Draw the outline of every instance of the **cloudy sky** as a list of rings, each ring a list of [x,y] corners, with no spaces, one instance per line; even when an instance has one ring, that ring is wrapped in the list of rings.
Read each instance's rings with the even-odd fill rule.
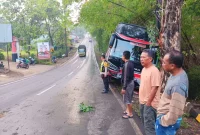
[[[72,3],[72,5],[68,6],[68,8],[70,11],[71,12],[70,15],[71,20],[75,23],[77,23],[80,13],[80,10],[82,6],[86,1],[87,0],[83,0],[79,3],[75,2]]]

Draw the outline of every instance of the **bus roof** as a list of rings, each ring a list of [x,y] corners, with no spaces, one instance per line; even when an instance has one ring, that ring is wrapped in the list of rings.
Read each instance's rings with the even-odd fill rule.
[[[116,33],[118,37],[124,40],[126,40],[132,42],[141,44],[146,45],[150,45],[151,43],[144,40],[137,39],[126,36],[122,34]]]
[[[78,48],[86,48],[86,46],[84,45],[79,45]]]

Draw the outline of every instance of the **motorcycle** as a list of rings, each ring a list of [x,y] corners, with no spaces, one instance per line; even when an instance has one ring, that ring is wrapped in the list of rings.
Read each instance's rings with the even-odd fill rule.
[[[20,61],[17,66],[17,69],[22,68],[29,69],[29,64],[24,63],[26,62]]]
[[[34,58],[30,57],[29,56],[30,63],[28,64],[33,65],[35,65],[36,62]]]
[[[53,56],[52,59],[52,63],[56,63],[57,61],[55,56]]]

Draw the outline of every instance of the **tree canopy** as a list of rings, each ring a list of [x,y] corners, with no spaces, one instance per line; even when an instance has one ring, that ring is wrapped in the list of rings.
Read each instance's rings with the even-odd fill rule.
[[[133,0],[135,1],[129,0],[91,0],[86,2],[83,7],[81,11],[80,22],[84,24],[86,27],[93,35],[97,39],[99,47],[100,47],[101,51],[106,51],[109,39],[111,33],[115,31],[117,24],[121,22],[135,24],[147,27],[148,28],[152,28],[152,24],[155,29],[156,23],[156,13],[160,14],[162,12],[160,11],[155,12],[158,7],[156,0]],[[199,65],[197,56],[199,55],[200,51],[199,52],[200,44],[200,39],[197,37],[200,33],[200,22],[199,24],[200,18],[200,1],[196,0],[187,0],[183,2],[182,11],[182,19],[181,23],[182,27],[181,32],[181,46],[182,50],[186,56],[191,58],[188,58],[188,62],[192,62],[189,60],[196,61]]]
[[[69,11],[64,7],[71,1],[66,1],[65,6],[63,5],[56,0],[8,0],[4,2],[3,1],[0,5],[0,13],[3,19],[7,22],[12,24],[13,31],[13,35],[17,37],[22,41],[23,41],[23,44],[30,44],[31,40],[39,37],[42,35],[48,35],[51,45],[58,44],[64,44],[64,41],[63,41],[65,37],[63,37],[64,33],[64,28],[71,26],[72,24],[68,18],[69,14]]]

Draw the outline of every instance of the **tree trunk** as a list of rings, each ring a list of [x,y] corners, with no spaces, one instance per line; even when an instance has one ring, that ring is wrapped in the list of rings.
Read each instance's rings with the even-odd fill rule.
[[[46,27],[48,31],[48,35],[50,39],[50,45],[53,46],[54,42],[53,44],[53,39],[51,31],[50,24],[46,21],[48,20],[45,20],[46,23]]]
[[[67,58],[68,56],[68,51],[67,38],[67,33],[66,28],[64,29],[65,33],[65,41],[64,39],[66,48],[66,54],[65,54]]]
[[[48,25],[48,33],[50,40],[50,44],[52,47],[54,43],[53,42],[53,36],[52,38],[50,27]]]
[[[181,9],[183,2],[183,0],[166,0],[166,3],[163,3],[163,7],[165,4],[164,14],[162,18],[164,19],[161,22],[161,31],[160,35],[161,45],[160,43],[162,50],[163,48],[164,54],[169,51],[173,49],[178,50],[180,51],[181,49],[180,43],[181,37]]]
[[[162,4],[161,24],[160,36],[158,40],[158,45],[159,43],[161,53],[161,57],[162,57],[168,52],[171,50],[176,50],[180,51],[181,49],[180,40],[181,42],[181,9],[183,2],[183,0],[157,0],[159,1],[157,2]],[[162,80],[162,87],[164,88],[165,86],[169,75],[162,69],[161,68]]]

